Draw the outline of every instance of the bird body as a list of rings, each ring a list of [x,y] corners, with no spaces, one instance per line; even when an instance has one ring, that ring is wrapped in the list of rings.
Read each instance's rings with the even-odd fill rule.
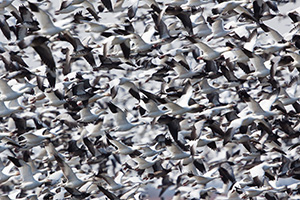
[[[22,178],[22,182],[20,186],[20,187],[25,190],[31,190],[36,188],[37,187],[41,186],[43,183],[36,180],[33,176],[30,165],[29,165],[24,161],[20,159],[15,159],[17,158],[11,157],[9,155],[8,159],[14,163],[19,169]]]
[[[218,58],[222,55],[223,52],[231,50],[231,48],[229,47],[225,47],[218,50],[216,50],[212,48],[206,44],[202,42],[197,42],[196,45],[203,53],[202,55],[197,58],[198,59],[210,60],[214,60]]]
[[[22,93],[17,92],[11,89],[11,87],[6,83],[8,82],[2,79],[0,79],[0,101],[8,101],[16,99],[21,96],[22,96]]]

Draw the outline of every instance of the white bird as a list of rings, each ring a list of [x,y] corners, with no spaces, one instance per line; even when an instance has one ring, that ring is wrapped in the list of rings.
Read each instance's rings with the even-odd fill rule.
[[[217,178],[218,177],[211,177],[200,175],[188,174],[189,177],[193,179],[198,183],[196,184],[205,185],[213,180]]]
[[[13,162],[15,166],[19,169],[22,180],[20,187],[25,190],[30,190],[40,186],[44,183],[42,182],[40,182],[34,179],[33,174],[31,168],[24,160],[18,159],[14,157],[8,156],[8,159],[12,162]]]
[[[4,183],[5,182],[10,178],[15,175],[19,175],[17,173],[11,174],[7,174],[3,173],[3,170],[5,167],[1,159],[0,160],[0,184]]]
[[[117,25],[115,24],[107,24],[107,25],[95,22],[89,21],[91,22],[87,22],[87,23],[89,26],[89,27],[86,31],[86,32],[101,33],[111,28],[117,28]]]
[[[187,0],[175,0],[165,5],[176,6],[181,6],[183,4],[187,3]]]
[[[80,119],[79,117],[78,121],[81,122],[87,123],[94,122],[98,119],[100,115],[108,113],[104,110],[100,110],[99,112],[95,113],[95,114],[91,112],[91,109],[88,105],[86,106],[79,111]]]
[[[200,72],[190,70],[192,69],[185,68],[188,66],[184,66],[178,62],[173,59],[170,63],[168,61],[168,64],[171,64],[171,67],[172,65],[174,70],[177,74],[178,75],[174,78],[183,79],[196,77],[197,79],[197,76],[201,76],[203,74]]]
[[[23,110],[23,107],[13,108],[7,108],[7,107],[4,102],[5,101],[1,101],[0,99],[0,117],[4,117],[9,116],[14,113],[19,112]]]
[[[150,50],[156,45],[163,42],[163,40],[159,39],[152,42],[148,43],[143,40],[140,35],[136,34],[131,34],[130,36],[131,40],[134,44],[132,48],[132,50],[136,52],[136,53],[140,53],[149,51]]]
[[[225,144],[226,143],[231,140],[236,131],[237,130],[241,127],[247,127],[254,122],[257,121],[263,124],[264,124],[265,127],[270,127],[270,126],[264,119],[264,115],[249,114],[243,117],[238,118],[230,122],[230,124],[227,129],[226,133],[226,137],[224,140]]]
[[[218,38],[222,38],[228,35],[231,31],[225,30],[223,25],[223,21],[220,17],[220,19],[215,20],[212,25],[212,36],[207,40],[210,41],[212,39]]]
[[[107,175],[101,174],[97,175],[101,178],[103,178],[105,181],[106,182],[109,184],[108,190],[114,191],[119,190],[125,187],[125,185],[118,183],[111,177]]]
[[[229,105],[221,106],[216,106],[205,110],[199,113],[199,116],[205,116],[207,118],[211,118],[215,116],[220,114],[221,112],[225,110],[231,109],[235,106],[232,104],[227,104]]]
[[[81,5],[75,5],[74,6],[73,1],[66,1],[65,0],[61,1],[61,2],[59,10],[56,10],[55,13],[56,15],[61,14],[67,14],[72,12],[76,10],[76,9],[83,8],[83,6]]]
[[[254,100],[245,90],[241,90],[238,92],[241,98],[245,101],[248,106],[248,108],[247,109],[247,107],[238,114],[238,116],[242,116],[244,113],[248,111],[248,109],[249,108],[253,115],[259,116],[261,115],[264,117],[270,117],[278,114],[278,112],[276,111],[270,111],[271,107],[278,99],[278,93],[277,95],[273,95],[271,98],[266,100],[266,99],[259,103]],[[262,108],[262,104],[264,107],[265,109]]]
[[[142,170],[152,167],[155,163],[155,161],[148,161],[144,158],[140,156],[134,156],[133,159],[135,161],[139,164],[138,165],[136,168]]]
[[[86,183],[86,181],[83,181],[78,178],[71,168],[63,159],[60,155],[56,154],[54,154],[54,156],[65,177],[67,180],[67,181],[64,185],[64,187],[72,188],[76,188],[80,187]]]
[[[65,102],[66,104],[66,101],[63,96],[58,90],[54,90],[54,92],[51,88],[47,88],[44,93],[47,98],[50,101],[44,104],[46,106],[53,106],[58,107],[64,104]]]
[[[8,101],[16,99],[21,96],[22,96],[22,93],[17,92],[13,90],[12,89],[8,84],[6,80],[0,79],[0,101]]]
[[[195,44],[202,52],[202,55],[197,58],[198,59],[210,60],[214,60],[218,58],[225,52],[231,50],[231,48],[229,47],[224,47],[216,49],[214,49],[206,44],[200,41]]]
[[[252,53],[252,56],[246,55],[249,57],[250,61],[255,69],[255,71],[245,75],[246,76],[251,76],[261,78],[263,78],[269,75],[270,73],[270,69],[269,69],[265,66],[263,58],[262,58],[259,56]],[[242,78],[243,80],[243,77]]]
[[[201,107],[199,104],[197,104],[189,105],[189,101],[193,94],[193,88],[190,83],[191,82],[187,82],[187,83],[185,86],[185,94],[180,97],[175,104],[174,102],[173,102],[167,99],[166,102],[168,103],[164,104],[169,110],[166,114],[178,115],[182,115],[189,112],[194,112]]]
[[[106,134],[106,138],[117,148],[117,152],[121,154],[126,155],[132,154],[135,150],[132,148],[126,145],[120,141],[119,141],[115,139],[111,136],[108,134]]]
[[[25,138],[23,142],[22,140],[20,143],[23,147],[24,148],[28,149],[41,144],[45,139],[54,137],[54,135],[49,131],[45,128],[44,127],[42,135],[38,135],[30,132],[24,134],[20,137],[24,137]],[[47,132],[51,134],[52,135],[43,135]]]
[[[204,79],[200,80],[199,84],[201,91],[200,89],[200,94],[210,94],[214,92],[216,92],[220,89],[211,86],[208,82],[208,79],[206,78],[202,78]]]
[[[51,36],[61,32],[65,30],[65,28],[58,27],[53,24],[53,22],[50,17],[48,13],[47,13],[43,10],[39,8],[36,4],[28,2],[31,10],[37,18],[38,21],[41,27],[41,29],[39,32],[44,35],[49,35]]]
[[[126,115],[127,114],[120,109],[120,108],[113,104],[114,103],[109,102],[107,104],[110,110],[114,115],[114,116],[116,123],[117,127],[112,130],[119,131],[127,131],[133,128],[134,127],[144,124],[144,122],[136,123],[131,123],[127,120]]]
[[[193,7],[197,7],[202,5],[208,3],[212,2],[212,0],[188,0],[188,2],[186,4],[182,5],[183,8],[188,7],[188,8]]]
[[[190,153],[184,152],[177,144],[173,142],[169,139],[166,138],[165,141],[167,149],[171,154],[171,156],[166,158],[166,159],[175,160],[179,160],[187,158],[191,156]]]
[[[88,132],[87,136],[90,137],[97,137],[105,135],[105,130],[103,128],[103,119],[101,118],[99,118],[95,123],[90,131]]]
[[[145,104],[147,112],[148,113],[144,116],[155,118],[160,116],[166,113],[167,112],[166,110],[162,110],[158,108],[157,104],[154,100],[147,98],[142,98],[142,100]]]
[[[150,157],[160,154],[164,149],[157,151],[158,150],[153,150],[150,146],[146,145],[144,146],[142,146],[138,148],[138,149],[143,151],[142,156],[146,157]]]
[[[217,14],[217,13],[221,15],[224,14],[228,13],[228,12],[233,10],[239,6],[243,3],[245,2],[243,1],[225,1],[227,2],[222,2],[218,4],[215,5],[212,9],[213,12]]]
[[[205,21],[203,17],[202,16],[203,20],[203,21],[198,24],[197,23],[195,29],[194,27],[195,31],[193,32],[195,32],[197,37],[202,38],[204,38],[211,34],[212,34],[212,30],[211,29]]]

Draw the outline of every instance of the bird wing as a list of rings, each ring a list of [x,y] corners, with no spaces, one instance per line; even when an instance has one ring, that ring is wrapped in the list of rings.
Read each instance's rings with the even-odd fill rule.
[[[0,89],[1,93],[6,94],[10,93],[14,93],[14,92],[11,88],[7,83],[8,82],[2,79],[0,79]]]
[[[33,13],[34,11],[35,17],[36,15],[38,22],[39,20],[39,23],[44,30],[51,29],[55,27],[51,19],[50,18],[50,17],[46,12],[41,9],[35,4],[28,2],[29,4],[29,8],[30,8]]]
[[[214,54],[215,52],[213,49],[204,43],[202,42],[197,42],[196,45],[201,50],[206,54]]]
[[[54,154],[54,156],[56,160],[64,175],[68,180],[70,182],[77,180],[78,180],[77,176],[75,174],[68,164],[57,154]]]

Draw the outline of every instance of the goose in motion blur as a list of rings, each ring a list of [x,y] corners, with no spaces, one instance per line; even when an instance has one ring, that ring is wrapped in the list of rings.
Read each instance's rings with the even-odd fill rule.
[[[15,90],[12,90],[11,86],[8,85],[7,81],[6,81],[2,79],[0,79],[0,101],[8,101],[16,99],[21,96],[22,96],[22,93],[14,91]]]
[[[67,180],[67,181],[64,185],[64,187],[73,188],[79,188],[85,184],[86,182],[79,179],[76,175],[71,168],[59,154],[54,154],[54,157],[58,164],[58,165],[61,169],[64,175]]]
[[[48,13],[47,13],[43,10],[39,8],[36,4],[28,2],[29,3],[29,7],[34,14],[36,16],[40,26],[41,26],[41,30],[37,31],[39,32],[43,35],[49,35],[51,36],[61,32],[65,30],[65,28],[62,28],[54,25],[53,22],[50,17]]]
[[[206,44],[202,42],[199,41],[194,44],[202,51],[202,55],[197,58],[198,59],[208,60],[211,61],[219,58],[224,52],[232,50],[231,49],[231,47],[221,47],[217,49],[214,49]]]
[[[116,122],[117,127],[112,129],[114,131],[127,131],[133,128],[134,127],[144,124],[144,122],[134,123],[129,122],[126,117],[126,113],[123,111],[118,107],[111,102],[108,102],[107,104],[110,110],[114,115],[114,118]]]
[[[107,133],[106,136],[107,139],[117,148],[117,152],[121,154],[126,155],[132,154],[135,150],[132,148],[126,145],[120,141],[116,139],[114,139],[111,135]]]
[[[20,187],[21,189],[25,190],[29,190],[34,189],[37,187],[41,186],[43,183],[36,180],[33,176],[31,167],[25,161],[21,159],[18,159],[14,157],[8,156],[8,159],[12,162],[13,162],[15,166],[19,169],[22,180]]]
[[[11,115],[11,114],[19,112],[23,110],[24,108],[20,106],[21,107],[13,108],[9,108],[5,105],[4,101],[0,101],[0,117],[6,117]]]

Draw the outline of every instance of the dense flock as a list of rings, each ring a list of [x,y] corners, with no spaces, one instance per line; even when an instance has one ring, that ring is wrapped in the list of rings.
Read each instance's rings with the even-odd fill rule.
[[[270,200],[300,199],[300,153],[300,123],[299,84],[300,56],[299,9],[294,9],[295,2],[264,0],[213,1],[209,0],[177,0],[173,1],[153,0],[64,0],[60,2],[45,0],[0,0],[0,7],[0,153],[0,200],[15,199],[153,199],[266,199]],[[289,4],[293,9],[285,13],[281,12],[281,5]],[[275,28],[268,25],[269,20],[278,20]],[[282,26],[281,20],[288,20],[289,26]],[[286,29],[283,36],[279,30]]]

